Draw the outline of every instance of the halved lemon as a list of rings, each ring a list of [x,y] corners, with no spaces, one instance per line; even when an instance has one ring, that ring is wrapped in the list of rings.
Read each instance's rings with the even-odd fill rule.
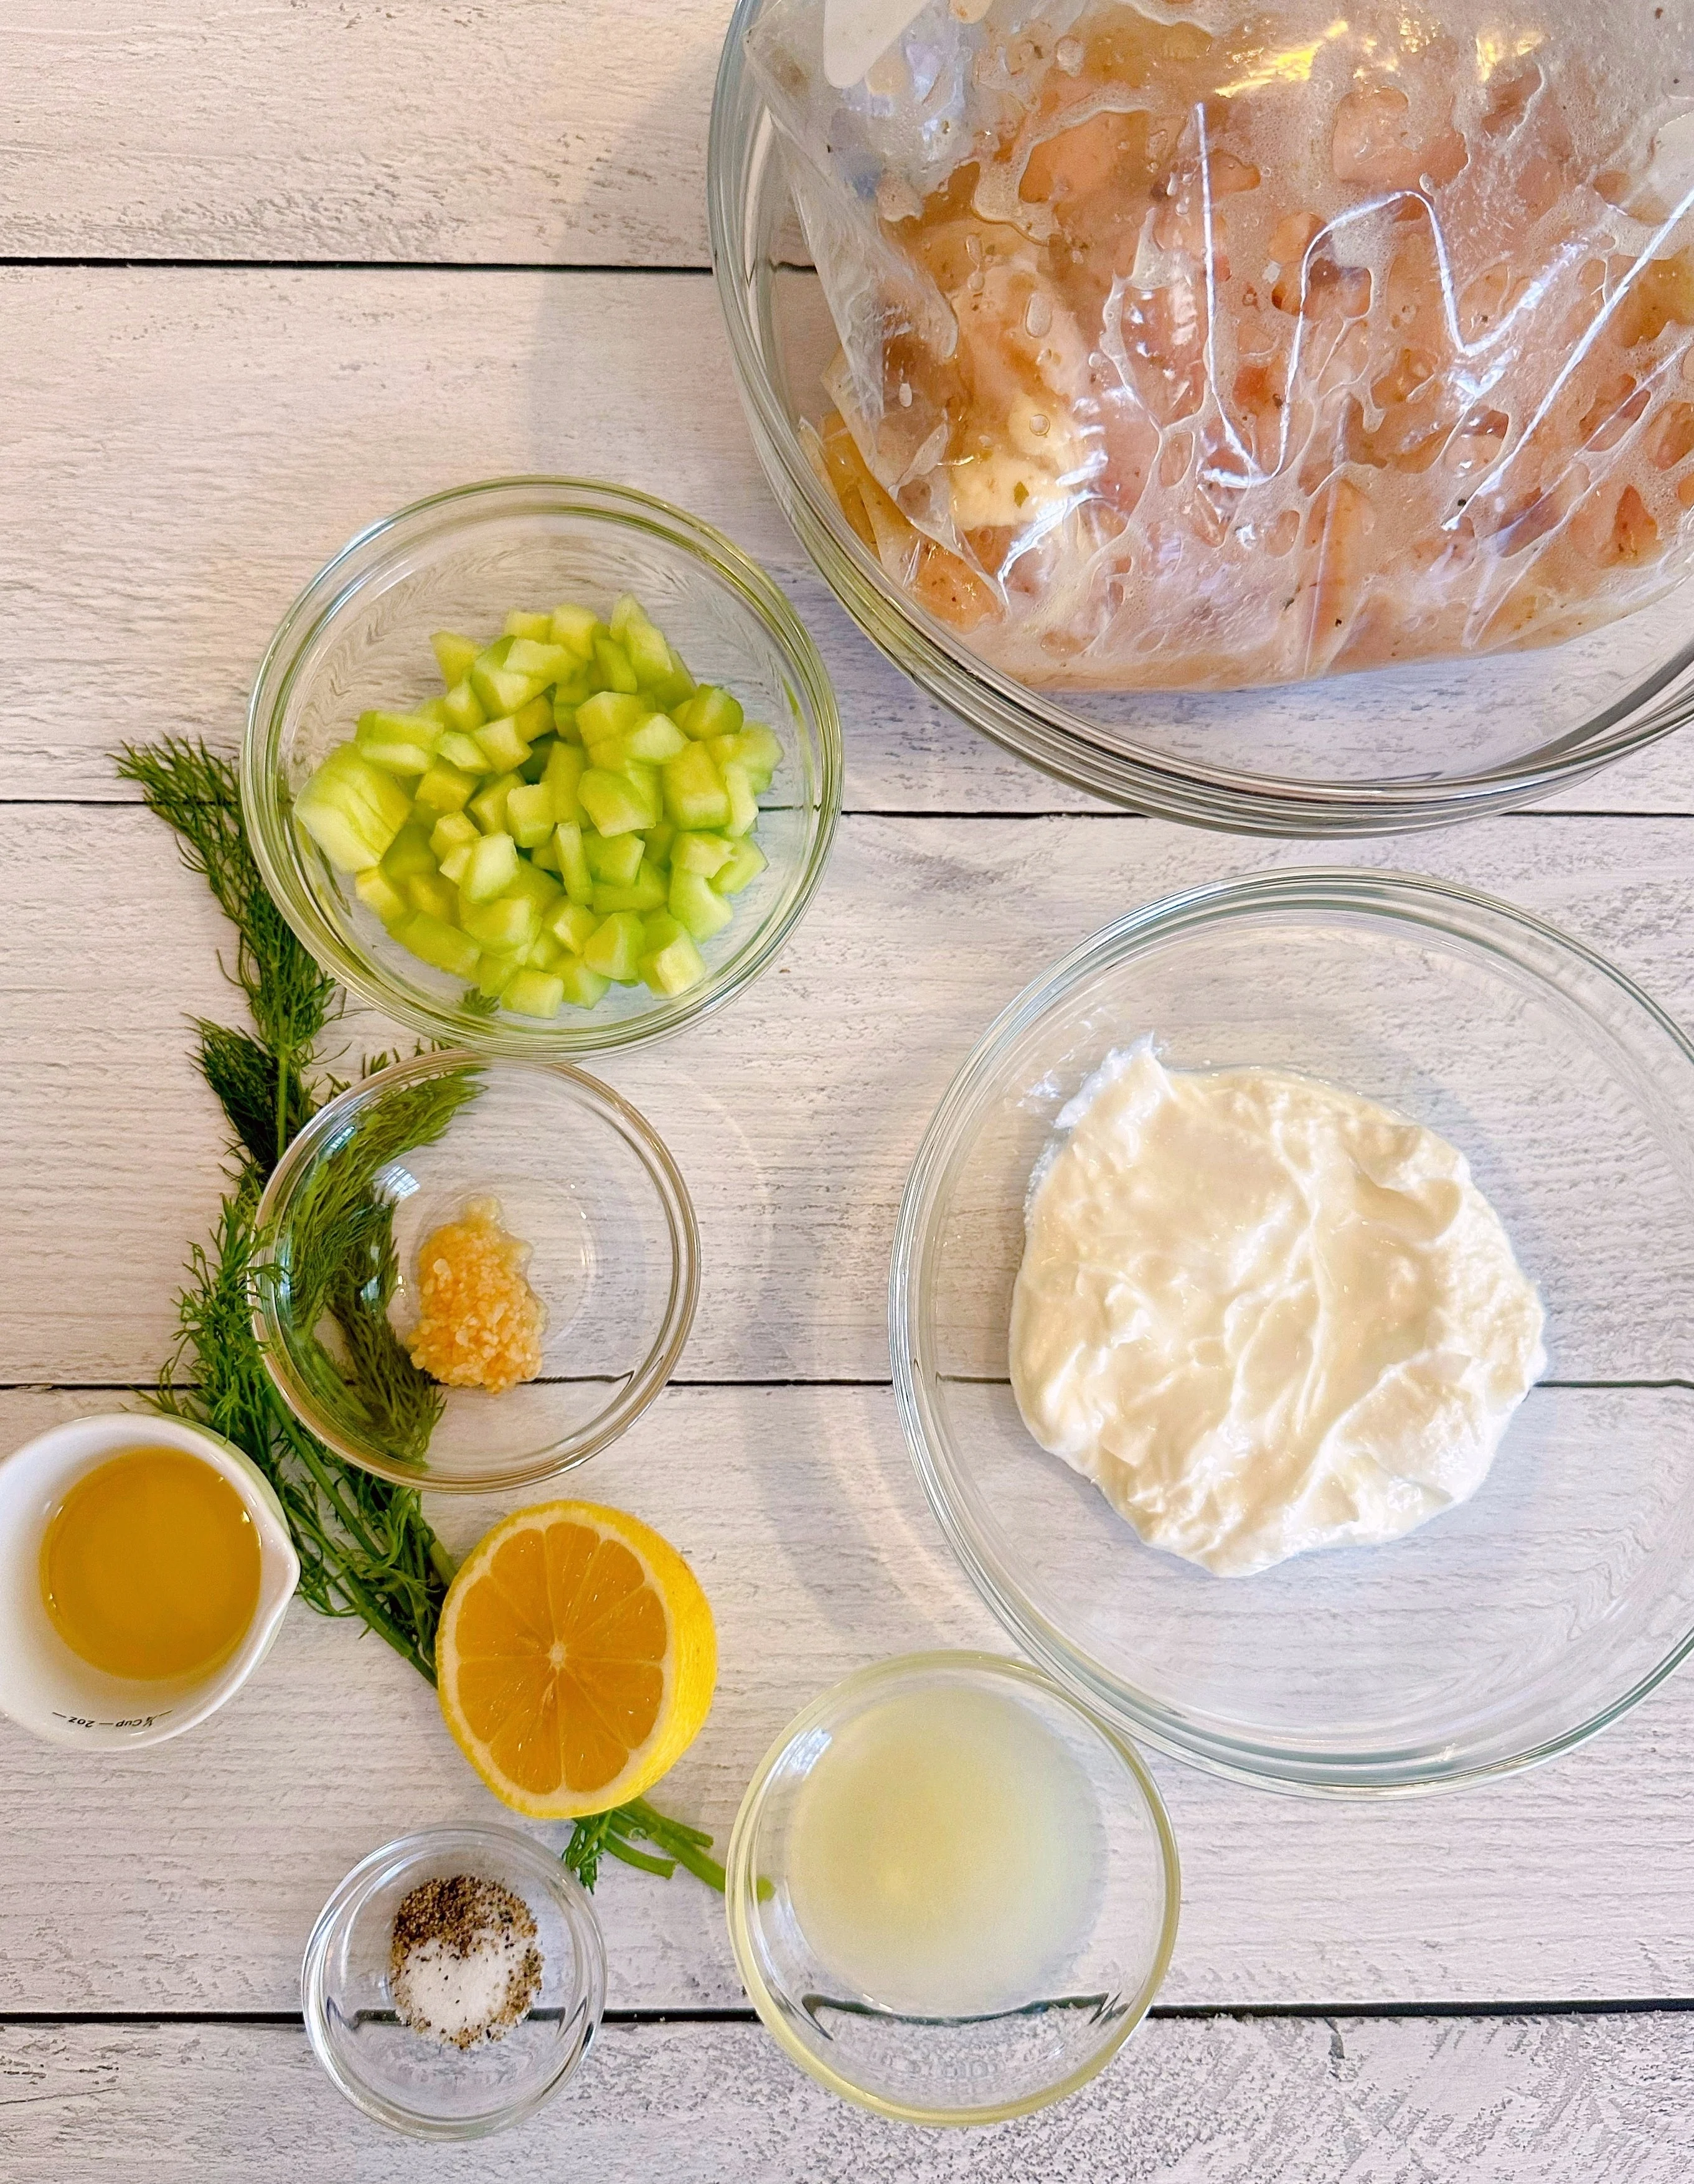
[[[488,1533],[459,1568],[444,1602],[436,1639],[439,1699],[449,1729],[482,1779],[508,1806],[532,1818],[573,1818],[604,1810],[640,1795],[674,1764],[704,1724],[714,1691],[716,1662],[715,1624],[705,1595],[682,1556],[650,1528],[627,1513],[588,1502],[557,1502],[516,1512]]]

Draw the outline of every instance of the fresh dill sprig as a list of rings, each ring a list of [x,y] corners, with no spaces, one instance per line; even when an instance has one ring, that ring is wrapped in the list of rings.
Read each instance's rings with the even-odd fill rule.
[[[235,766],[190,740],[173,737],[152,746],[124,748],[117,768],[176,833],[184,863],[203,876],[237,934],[236,967],[229,975],[248,999],[252,1032],[193,1020],[200,1070],[227,1117],[237,1169],[209,1246],[192,1245],[178,1307],[179,1340],[153,1394],[159,1409],[203,1424],[248,1453],[276,1491],[301,1562],[300,1595],[320,1613],[359,1618],[434,1685],[435,1632],[454,1564],[422,1513],[417,1493],[348,1464],[295,1420],[269,1380],[252,1324],[254,1219],[265,1184],[287,1145],[325,1098],[344,1088],[332,1076],[313,1087],[315,1042],[341,1008],[341,993],[294,937],[265,887],[246,838]],[[386,1318],[397,1276],[390,1206],[372,1187],[383,1160],[436,1139],[476,1086],[471,1069],[430,1081],[431,1098],[397,1119],[387,1153],[359,1161],[358,1178],[320,1206],[314,1263],[329,1273],[320,1294],[348,1343],[363,1391],[380,1390],[387,1435],[416,1434],[421,1412],[418,1375]],[[563,1859],[592,1889],[603,1852],[666,1878],[679,1863],[722,1892],[723,1869],[705,1854],[712,1839],[638,1801],[576,1823]],[[366,1074],[393,1056],[367,1061]]]

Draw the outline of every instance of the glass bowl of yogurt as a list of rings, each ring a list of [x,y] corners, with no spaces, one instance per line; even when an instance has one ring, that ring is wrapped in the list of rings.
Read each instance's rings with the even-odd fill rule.
[[[1546,1758],[1591,1735],[1652,1688],[1694,1647],[1694,1447],[1686,1399],[1694,1342],[1685,1310],[1694,1216],[1694,1047],[1615,967],[1528,913],[1446,883],[1398,874],[1308,870],[1202,888],[1164,900],[1108,926],[1026,991],[991,1028],[945,1097],[916,1158],[896,1234],[889,1301],[894,1377],[906,1433],[930,1502],[973,1583],[1030,1656],[1121,1728],[1180,1758],[1266,1786],[1318,1793],[1393,1794],[1488,1778]],[[1289,1286],[1288,1204],[1323,1213],[1357,1248],[1304,1317]],[[1135,1347],[1183,1360],[1174,1405],[1123,1364]],[[1132,1160],[1105,1129],[1114,1098],[1136,1109]],[[1096,1313],[1063,1321],[1066,1282]],[[1254,1194],[1269,1162],[1286,1203]],[[1235,1291],[1195,1298],[1223,1265]],[[1051,1218],[1068,1191],[1087,1217]],[[1201,1399],[1209,1440],[1181,1412]]]

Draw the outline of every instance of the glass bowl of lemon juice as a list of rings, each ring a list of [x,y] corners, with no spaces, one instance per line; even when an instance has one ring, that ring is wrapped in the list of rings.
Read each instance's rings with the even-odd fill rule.
[[[994,1655],[949,1651],[897,1658],[855,1673],[801,1713],[763,1760],[743,1801],[727,1857],[727,1914],[739,1970],[759,2015],[794,2061],[838,2094],[891,2118],[929,2125],[985,2124],[1032,2112],[1075,2091],[1105,2066],[1148,2010],[1174,1946],[1180,1888],[1176,1848],[1157,1791],[1131,1747],[1035,1669]]]

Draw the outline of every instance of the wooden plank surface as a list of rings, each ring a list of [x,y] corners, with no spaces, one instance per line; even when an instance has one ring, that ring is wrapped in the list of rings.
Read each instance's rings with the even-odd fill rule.
[[[527,471],[609,476],[672,499],[725,530],[783,581],[825,652],[848,727],[850,805],[881,811],[1046,811],[1102,808],[1005,755],[922,698],[858,636],[811,569],[763,483],[742,419],[711,281],[694,276],[52,267],[0,269],[9,405],[3,429],[7,490],[0,498],[0,687],[18,694],[0,712],[0,794],[6,799],[120,800],[106,756],[116,743],[178,729],[235,748],[254,669],[283,610],[321,562],[360,528],[421,495],[481,476]],[[1677,812],[1692,810],[1686,738],[1674,738],[1568,792],[1557,804],[1583,811]]]
[[[1163,1999],[1205,2006],[1694,1999],[1694,1874],[1687,1857],[1687,1752],[1694,1745],[1694,1678],[1681,1674],[1591,1745],[1536,1773],[1462,1795],[1370,1808],[1257,1795],[1156,1758],[1184,1865],[1183,1923]],[[0,1953],[8,2011],[275,2011],[295,2008],[299,1958],[315,1914],[344,1871],[380,1842],[416,1826],[505,1818],[462,1762],[421,1678],[376,1641],[297,1607],[254,1685],[210,1724],[173,1746],[98,1762],[39,1744],[0,1721]],[[958,1645],[1011,1649],[957,1569],[923,1502],[885,1389],[674,1390],[575,1486],[643,1514],[688,1553],[712,1601],[721,1634],[721,1685],[708,1726],[663,1788],[663,1805],[725,1837],[755,1762],[801,1705],[861,1663],[900,1652]],[[688,1878],[662,1883],[610,1864],[599,1886],[613,2006],[682,2010],[741,2003],[718,1898]],[[1688,1397],[1663,1390],[1550,1394],[1600,1466],[1619,1431],[1684,1430]],[[0,1396],[0,1447],[90,1405],[86,1396]],[[454,1500],[430,1510],[455,1549],[478,1535],[495,1507]]]
[[[1101,2077],[1055,2111],[989,2130],[929,2133],[883,2122],[836,2102],[788,2064],[757,2026],[609,2025],[554,2103],[510,2133],[471,2149],[422,2146],[384,2135],[342,2102],[319,2074],[298,2028],[215,2025],[0,2029],[0,2133],[8,2144],[8,2184],[52,2184],[119,2170],[138,2184],[267,2184],[283,2173],[383,2184],[474,2176],[502,2184],[557,2172],[625,2184],[683,2175],[694,2184],[793,2184],[852,2177],[857,2184],[960,2183],[1137,2184],[1681,2184],[1694,2153],[1694,2065],[1686,2015],[1588,2019],[1150,2020]]]

